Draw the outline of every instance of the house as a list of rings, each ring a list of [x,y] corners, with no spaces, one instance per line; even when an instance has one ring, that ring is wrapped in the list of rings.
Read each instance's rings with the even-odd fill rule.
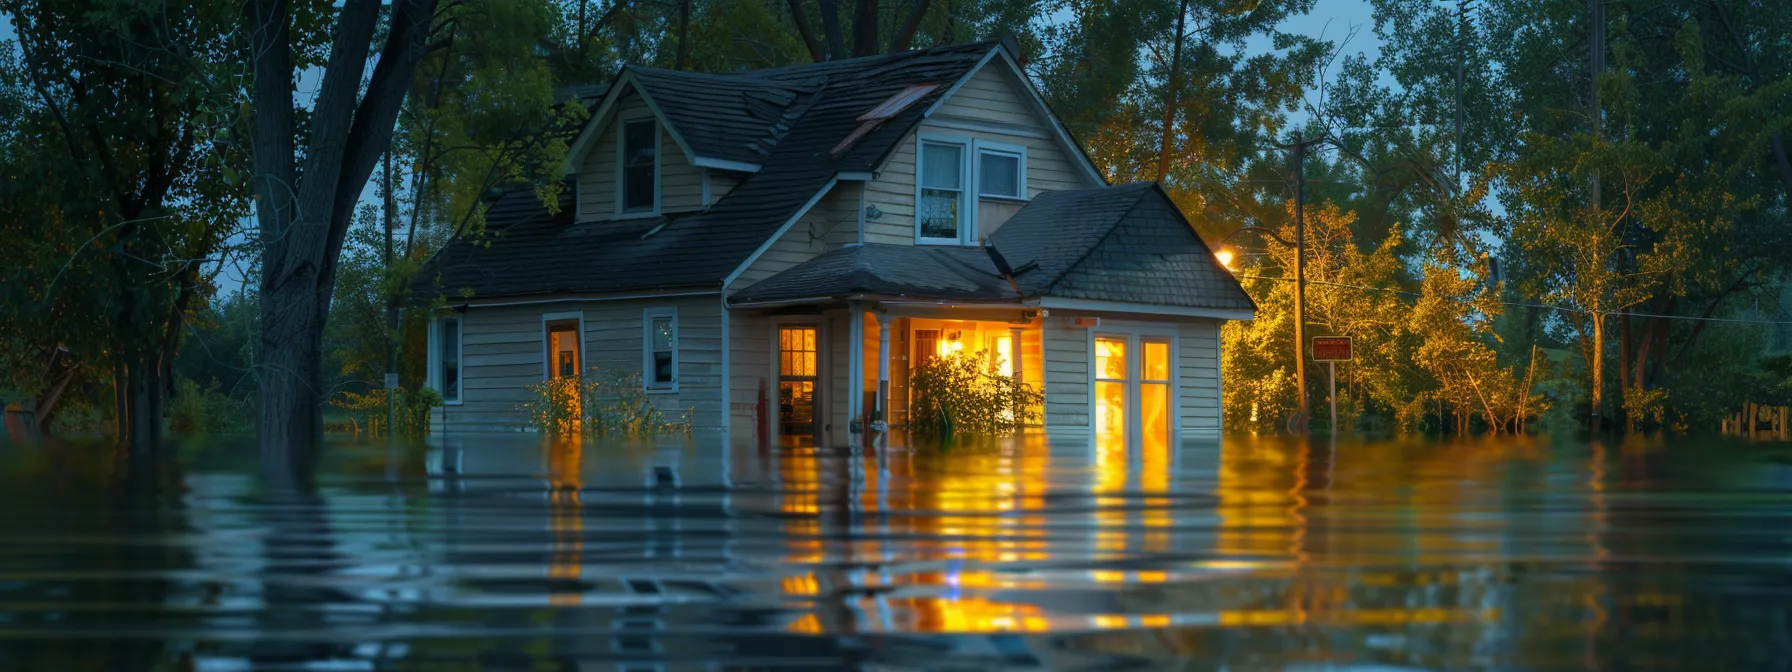
[[[1218,436],[1220,428],[1219,324],[1253,317],[1254,305],[1159,187],[1148,183],[1110,186],[1050,111],[1002,42],[979,43],[724,75],[627,66],[610,85],[570,149],[568,188],[551,210],[529,188],[508,191],[489,205],[485,237],[448,244],[419,275],[418,292],[447,300],[431,321],[429,381],[447,400],[432,419],[440,433],[523,429],[530,384],[596,367],[640,373],[646,392],[665,410],[689,414],[697,431],[740,439],[840,445],[861,441],[876,408],[898,429],[907,421],[910,366],[940,352],[987,352],[1001,372],[1043,389],[1045,430],[1138,443]]]

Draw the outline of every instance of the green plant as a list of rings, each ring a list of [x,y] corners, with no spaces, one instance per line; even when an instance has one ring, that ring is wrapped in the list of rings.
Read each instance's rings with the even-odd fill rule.
[[[530,423],[544,434],[561,435],[580,433],[599,435],[650,435],[691,432],[692,426],[689,408],[670,415],[658,408],[643,387],[640,374],[592,367],[581,376],[560,377],[529,385],[533,398],[518,407],[529,415]]]
[[[251,409],[247,401],[233,398],[221,391],[219,384],[215,379],[209,386],[203,387],[191,379],[179,376],[176,381],[174,391],[169,400],[169,430],[172,435],[190,436],[247,429],[250,425]]]
[[[431,409],[442,404],[443,399],[436,389],[421,387],[414,390],[399,389],[394,397],[393,414],[396,425],[396,436],[403,438],[419,438],[427,435],[429,430],[429,416]],[[364,431],[374,437],[384,436],[387,431],[386,389],[374,389],[365,394],[345,392],[330,401],[331,405],[350,413],[349,431],[356,433]]]
[[[1038,389],[996,373],[986,352],[955,352],[926,361],[913,369],[910,380],[915,397],[911,413],[910,431],[919,438],[939,440],[949,439],[956,435],[992,436],[1012,433],[1039,421],[1043,395]]]

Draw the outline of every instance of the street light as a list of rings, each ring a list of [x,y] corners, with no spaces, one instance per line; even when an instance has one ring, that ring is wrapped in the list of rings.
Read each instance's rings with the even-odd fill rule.
[[[1304,222],[1296,219],[1296,242],[1287,241],[1270,228],[1257,225],[1250,225],[1237,229],[1217,242],[1215,254],[1216,260],[1229,270],[1234,270],[1232,264],[1238,253],[1228,245],[1228,241],[1242,233],[1251,232],[1266,236],[1282,244],[1296,249],[1296,295],[1294,319],[1297,385],[1299,392],[1299,414],[1295,424],[1299,434],[1307,434],[1307,419],[1309,415],[1309,403],[1306,382],[1306,363],[1304,314],[1305,310],[1305,267]]]

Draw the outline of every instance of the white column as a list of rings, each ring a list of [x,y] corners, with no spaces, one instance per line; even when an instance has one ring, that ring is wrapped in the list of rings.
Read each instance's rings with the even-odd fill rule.
[[[863,305],[859,302],[852,302],[849,306],[848,318],[849,322],[848,336],[849,340],[848,355],[848,417],[849,439],[855,447],[861,444],[864,434],[870,428],[863,426],[859,426],[859,433],[851,433],[851,428],[864,417],[863,399],[864,367],[863,359],[864,343]]]
[[[888,446],[889,401],[890,393],[890,327],[891,319],[885,312],[878,312],[877,317],[879,328],[878,387],[877,394],[877,425],[882,429],[877,435],[877,446]]]
[[[1025,380],[1022,354],[1023,346],[1023,327],[1014,326],[1010,328],[1011,344],[1011,364],[1013,368],[1013,378],[1016,383],[1024,384]]]

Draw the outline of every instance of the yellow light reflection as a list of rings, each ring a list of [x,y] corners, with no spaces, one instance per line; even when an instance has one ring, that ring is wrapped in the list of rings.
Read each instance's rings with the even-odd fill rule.
[[[549,497],[552,543],[547,574],[550,579],[578,579],[582,573],[582,537],[583,522],[581,498],[582,482],[582,436],[574,434],[549,446],[547,456],[550,487]],[[583,603],[582,591],[556,591],[550,592],[550,604],[570,605]]]

